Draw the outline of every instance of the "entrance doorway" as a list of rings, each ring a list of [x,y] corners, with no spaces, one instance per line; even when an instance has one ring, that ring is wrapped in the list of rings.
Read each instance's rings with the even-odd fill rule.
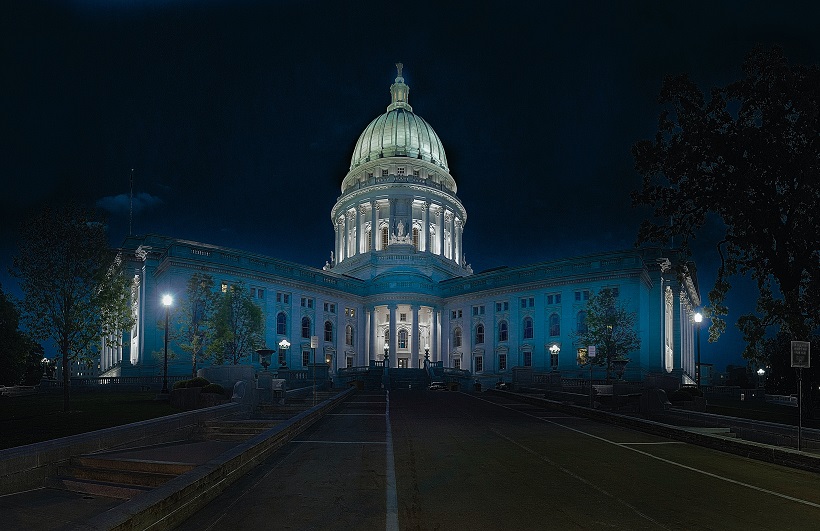
[[[402,368],[404,369],[408,368],[408,358],[398,358],[398,368]]]

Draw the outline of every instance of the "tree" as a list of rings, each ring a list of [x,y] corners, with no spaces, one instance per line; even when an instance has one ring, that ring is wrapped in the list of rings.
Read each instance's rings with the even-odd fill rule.
[[[188,300],[180,306],[177,342],[180,348],[191,355],[192,371],[192,377],[196,376],[197,364],[203,362],[208,354],[207,346],[213,334],[212,321],[215,303],[214,282],[212,275],[202,273],[195,273],[188,281],[186,291]]]
[[[715,341],[725,329],[726,301],[732,275],[749,273],[760,291],[756,313],[741,316],[737,323],[748,343],[743,355],[750,359],[760,348],[769,327],[787,332],[793,339],[807,339],[820,322],[820,243],[820,121],[820,67],[788,65],[780,49],[755,48],[744,62],[744,79],[713,89],[708,100],[687,76],[666,77],[658,100],[668,108],[661,113],[656,139],[637,142],[632,148],[637,170],[643,177],[642,189],[633,194],[633,204],[653,206],[656,220],[643,222],[637,242],[667,242],[674,237],[686,252],[709,215],[717,216],[726,228],[716,248],[721,260],[715,284],[709,294],[710,341]]]
[[[133,317],[130,302],[130,283],[121,271],[122,265],[117,255],[107,245],[104,225],[92,213],[74,205],[67,205],[55,209],[45,208],[22,225],[19,253],[14,259],[12,273],[19,279],[24,298],[21,304],[22,319],[31,335],[36,339],[50,339],[55,342],[62,363],[64,396],[64,411],[70,409],[70,363],[75,360],[90,361],[98,355],[103,339],[110,344],[120,340],[122,332],[133,327]]]
[[[613,290],[606,288],[590,297],[587,303],[584,325],[575,335],[578,342],[584,345],[593,345],[597,347],[597,354],[595,358],[587,358],[587,363],[594,365],[606,365],[607,381],[611,376],[612,362],[616,360],[628,361],[627,355],[640,348],[641,341],[636,329],[637,313],[628,311],[624,306],[618,304],[618,297]]]
[[[247,289],[242,283],[228,287],[226,292],[221,294],[216,301],[213,322],[213,340],[208,347],[218,365],[228,361],[236,366],[241,359],[263,344],[263,328],[262,311],[252,300]]]
[[[16,385],[21,383],[26,371],[27,356],[32,347],[31,342],[19,328],[20,316],[19,312],[13,301],[9,299],[0,286],[0,385]]]

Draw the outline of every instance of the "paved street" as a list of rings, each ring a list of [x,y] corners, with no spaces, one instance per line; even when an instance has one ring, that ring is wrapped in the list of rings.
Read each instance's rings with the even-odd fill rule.
[[[179,528],[184,529],[265,528],[288,529],[692,529],[816,529],[820,520],[820,475],[759,462],[559,413],[492,395],[408,390],[385,393],[361,392],[233,486]]]

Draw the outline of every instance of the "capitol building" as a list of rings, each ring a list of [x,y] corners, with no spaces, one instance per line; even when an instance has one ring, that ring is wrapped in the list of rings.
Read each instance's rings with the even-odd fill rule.
[[[589,296],[606,287],[613,290],[621,304],[636,315],[641,349],[630,354],[625,378],[636,381],[651,375],[667,375],[689,384],[695,380],[693,315],[700,302],[694,267],[675,250],[652,248],[617,251],[476,272],[466,263],[463,242],[468,216],[451,173],[443,143],[431,125],[413,110],[400,64],[391,88],[387,111],[372,120],[357,139],[348,171],[341,180],[341,194],[329,211],[336,238],[329,245],[329,261],[316,267],[284,261],[246,251],[158,235],[129,236],[120,249],[127,276],[132,277],[136,326],[123,336],[122,344],[103,346],[99,376],[151,376],[162,375],[165,309],[160,300],[165,293],[174,294],[175,306],[185,304],[186,284],[194,273],[211,274],[218,290],[241,282],[263,311],[265,343],[274,350],[284,339],[291,344],[278,361],[292,370],[301,370],[316,360],[327,364],[332,377],[347,368],[380,365],[387,355],[391,368],[424,368],[428,364],[467,371],[471,378],[510,379],[514,369],[522,367],[575,377],[586,370],[578,361],[586,346],[577,343],[576,332],[584,327]],[[191,359],[172,342],[168,348],[178,354],[169,361],[169,375],[191,374]],[[242,363],[259,366],[258,354],[251,354]],[[318,345],[311,349],[311,337],[318,337]]]

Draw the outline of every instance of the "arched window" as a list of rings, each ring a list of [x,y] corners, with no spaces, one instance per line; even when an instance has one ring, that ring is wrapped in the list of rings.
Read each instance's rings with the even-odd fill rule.
[[[577,330],[578,334],[584,334],[588,332],[586,321],[586,312],[580,311],[577,315]]]
[[[388,245],[388,227],[383,227],[381,233],[381,238],[382,242],[381,245],[381,249],[383,250],[387,249]]]
[[[352,325],[348,325],[346,326],[345,335],[345,344],[349,346],[353,346],[354,342],[354,336],[353,329]]]
[[[462,346],[462,332],[460,328],[455,328],[453,332],[453,347],[457,348]]]
[[[529,317],[525,317],[523,324],[523,339],[533,339],[534,334],[533,325],[533,320]]]
[[[398,348],[404,349],[408,348],[408,331],[403,329],[399,331],[398,336]]]
[[[333,326],[332,322],[328,321],[326,321],[324,325],[324,341],[328,342],[332,342],[333,340]]]
[[[483,344],[484,342],[484,336],[485,334],[484,325],[479,323],[476,327],[475,334],[475,342],[478,344]]]
[[[415,250],[418,251],[419,249],[419,229],[414,227],[412,231],[412,239]]]
[[[301,337],[304,338],[309,339],[311,335],[311,322],[309,318],[305,316],[301,321]]]
[[[560,316],[556,313],[552,313],[549,318],[549,332],[552,337],[560,336]]]
[[[508,341],[508,325],[506,321],[500,321],[498,327],[498,338],[499,342]]]
[[[279,312],[277,315],[276,322],[277,330],[277,334],[281,335],[285,335],[287,332],[287,315],[283,312]]]

